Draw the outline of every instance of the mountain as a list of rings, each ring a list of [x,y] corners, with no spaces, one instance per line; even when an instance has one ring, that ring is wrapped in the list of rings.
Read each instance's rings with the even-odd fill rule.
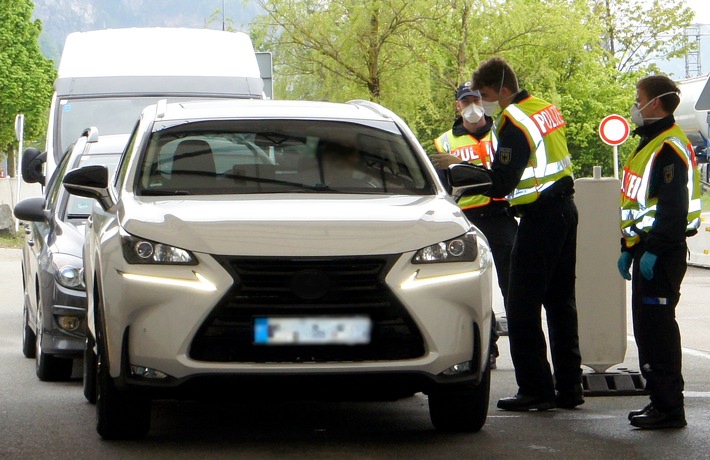
[[[44,54],[58,65],[66,37],[70,32],[112,28],[139,27],[183,27],[221,29],[223,24],[221,12],[223,3],[227,28],[246,31],[251,19],[262,12],[255,0],[71,0],[34,0],[35,7],[34,16],[42,21],[43,31],[40,37],[40,46]]]

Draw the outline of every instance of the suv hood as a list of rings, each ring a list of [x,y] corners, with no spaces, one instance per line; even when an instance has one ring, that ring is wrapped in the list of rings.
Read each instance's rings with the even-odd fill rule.
[[[461,235],[469,229],[470,225],[451,198],[440,196],[400,196],[326,195],[318,196],[297,194],[264,197],[264,195],[203,197],[132,197],[119,202],[118,215],[121,226],[132,235],[202,253],[229,255],[290,256],[320,256],[388,254],[408,252]]]

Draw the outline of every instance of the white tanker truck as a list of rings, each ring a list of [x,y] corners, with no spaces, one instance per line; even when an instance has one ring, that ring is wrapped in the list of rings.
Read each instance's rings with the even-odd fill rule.
[[[708,85],[710,74],[706,75],[679,80],[676,82],[681,90],[681,100],[679,105],[674,114],[677,123],[685,133],[694,146],[699,161],[704,162],[708,162],[708,152],[710,145],[710,134],[708,122],[710,118],[710,88]]]

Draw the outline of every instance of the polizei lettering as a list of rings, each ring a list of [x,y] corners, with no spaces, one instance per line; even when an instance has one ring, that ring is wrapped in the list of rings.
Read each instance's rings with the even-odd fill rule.
[[[628,168],[624,168],[622,187],[622,191],[625,197],[629,199],[634,201],[638,201],[637,197],[640,187],[642,183],[642,177],[639,176],[630,171]]]
[[[566,122],[560,110],[555,105],[550,105],[530,116],[536,124],[542,135],[545,136],[558,129],[566,125]]]
[[[459,158],[463,161],[470,162],[478,160],[481,160],[479,155],[474,146],[470,145],[469,146],[465,146],[457,148],[452,151],[452,155],[454,155]]]

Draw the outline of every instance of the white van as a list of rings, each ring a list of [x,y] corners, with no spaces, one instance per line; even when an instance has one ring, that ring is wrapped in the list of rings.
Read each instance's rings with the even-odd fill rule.
[[[22,166],[25,182],[44,182],[44,177],[49,177],[69,145],[89,126],[95,126],[101,135],[130,133],[143,108],[161,99],[175,101],[214,98],[242,98],[260,99],[264,97],[264,85],[250,38],[245,33],[183,28],[126,28],[70,33],[67,38],[60,63],[50,110],[46,144],[46,164],[44,174],[40,170],[45,156],[35,149],[28,149],[23,156]]]

